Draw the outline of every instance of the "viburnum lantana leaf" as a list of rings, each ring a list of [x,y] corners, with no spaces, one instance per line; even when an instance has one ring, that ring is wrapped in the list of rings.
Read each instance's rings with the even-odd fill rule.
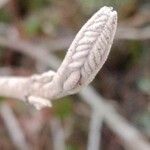
[[[113,8],[105,6],[93,15],[81,29],[76,36],[71,45],[62,64],[58,70],[57,73],[56,77],[59,82],[63,92],[67,94],[75,93],[76,92],[80,90],[83,86],[87,86],[94,78],[106,60],[110,51],[111,46],[113,41],[116,30],[117,24],[117,12],[113,10]]]

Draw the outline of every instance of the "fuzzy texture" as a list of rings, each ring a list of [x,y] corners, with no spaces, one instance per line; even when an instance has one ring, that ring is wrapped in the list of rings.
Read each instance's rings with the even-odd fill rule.
[[[62,97],[66,95],[72,94],[80,91],[84,87],[88,85],[95,77],[98,72],[103,65],[107,58],[113,41],[116,30],[117,24],[117,12],[111,8],[105,6],[92,16],[87,22],[81,29],[76,36],[71,45],[64,59],[57,72],[49,71],[40,75],[34,75],[30,77],[0,77],[0,95],[24,100],[39,109],[46,106],[51,106],[50,100]]]
[[[95,77],[97,73],[100,69],[106,60],[107,58],[113,41],[114,35],[116,31],[117,19],[117,15],[116,11],[113,11],[113,9],[109,7],[103,7],[96,13],[88,21],[81,29],[79,32],[76,36],[70,47],[62,64],[58,70],[57,74],[58,74],[62,88],[62,90],[69,94],[74,93],[80,90],[83,86],[87,86]]]

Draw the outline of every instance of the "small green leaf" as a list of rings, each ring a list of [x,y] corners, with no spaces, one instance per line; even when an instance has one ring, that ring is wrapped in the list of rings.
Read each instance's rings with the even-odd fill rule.
[[[59,118],[63,119],[69,116],[72,112],[72,100],[69,98],[66,97],[64,98],[59,101],[55,102],[54,107],[54,111],[58,117],[61,117]]]
[[[2,103],[5,99],[5,98],[0,96],[0,103]]]
[[[32,36],[33,35],[37,34],[40,30],[40,22],[37,18],[33,17],[32,17],[28,19],[25,24],[25,29],[28,34]]]
[[[7,12],[3,10],[0,10],[0,21],[5,22],[10,22],[11,20],[11,15]]]
[[[66,150],[78,150],[77,146],[70,144],[68,145],[67,146]]]

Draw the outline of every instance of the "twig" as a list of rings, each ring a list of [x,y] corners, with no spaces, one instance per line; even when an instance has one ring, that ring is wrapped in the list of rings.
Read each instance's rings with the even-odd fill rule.
[[[46,65],[50,63],[52,66],[52,68],[58,68],[58,63],[54,63],[52,62],[56,62],[59,61],[55,58],[51,56],[49,57],[48,58],[49,54],[48,51],[43,47],[41,47],[37,45],[33,45],[32,43],[22,40],[18,39],[19,38],[15,39],[12,39],[4,37],[1,36],[0,39],[0,45],[4,47],[7,47],[14,50],[15,51],[19,52],[31,57],[32,58],[36,60],[42,64],[45,64]]]
[[[150,38],[150,29],[149,25],[148,27],[139,28],[131,27],[127,27],[119,26],[117,29],[115,37],[115,40],[140,40],[138,41],[149,40]],[[57,38],[59,39],[52,41],[54,40],[49,41],[48,39],[47,41],[45,40],[40,43],[48,48],[46,49],[48,49],[53,52],[54,51],[58,51],[67,49],[71,42],[74,38],[75,35],[69,35],[71,36],[67,36],[62,38]]]
[[[150,149],[150,145],[146,139],[142,136],[138,130],[137,130],[125,120],[122,116],[118,114],[114,107],[111,105],[103,98],[97,93],[95,91],[92,87],[89,87],[84,90],[80,92],[80,96],[82,97],[84,101],[88,103],[92,108],[97,110],[100,116],[103,116],[104,120],[109,127],[115,133],[121,138],[123,142],[125,147],[129,150],[148,150]]]
[[[90,123],[89,135],[88,138],[89,138],[88,141],[87,150],[100,150],[101,146],[101,139],[100,141],[101,137],[101,131],[103,120],[103,116],[100,116],[99,112],[98,111],[93,109],[92,116]]]
[[[139,28],[125,27],[119,27],[117,30],[116,35],[116,39],[125,40],[149,40],[150,38],[150,27]]]
[[[16,147],[17,147],[18,150],[29,150],[31,149],[29,145],[28,145],[26,141],[25,136],[20,126],[18,121],[17,120],[17,119],[13,113],[13,112],[10,107],[9,105],[5,104],[3,104],[0,109],[1,115],[8,130],[9,136],[10,134],[11,139]]]
[[[4,7],[4,5],[5,5],[11,0],[0,0],[0,8]]]
[[[65,150],[66,149],[65,146],[66,148],[65,143],[65,138],[64,129],[62,128],[60,120],[56,119],[57,118],[52,118],[50,121],[51,130],[52,134],[53,144],[54,150]]]

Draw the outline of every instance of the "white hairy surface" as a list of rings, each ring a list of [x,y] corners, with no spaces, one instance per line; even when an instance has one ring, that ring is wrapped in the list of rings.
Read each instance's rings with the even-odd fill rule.
[[[116,11],[113,11],[113,9],[109,7],[103,7],[96,13],[88,21],[81,29],[76,36],[70,47],[62,64],[58,70],[57,74],[59,75],[59,78],[62,85],[63,90],[67,92],[68,93],[73,93],[79,90],[81,87],[86,86],[92,81],[106,60],[110,51],[111,46],[113,41],[114,35],[116,31],[117,19],[117,15]]]
[[[40,75],[34,75],[28,78],[22,77],[0,77],[0,95],[24,100],[33,105],[39,109],[46,106],[51,106],[50,100],[62,97],[66,95],[72,94],[78,92],[82,88],[88,85],[94,78],[105,62],[108,56],[114,37],[116,31],[117,23],[117,12],[110,7],[105,6],[93,15],[81,29],[77,34],[70,47],[64,59],[57,72],[49,71]]]

